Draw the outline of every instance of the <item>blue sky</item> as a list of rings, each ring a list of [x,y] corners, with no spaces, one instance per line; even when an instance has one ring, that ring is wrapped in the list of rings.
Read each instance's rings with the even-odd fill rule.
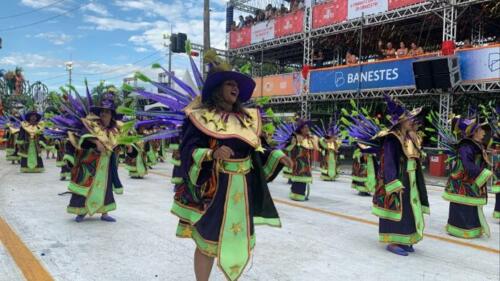
[[[3,40],[3,47],[0,51],[0,69],[10,70],[18,66],[23,67],[25,78],[31,82],[42,81],[52,90],[67,83],[67,74],[64,63],[70,60],[74,62],[73,84],[82,90],[83,80],[86,76],[92,86],[102,80],[120,85],[123,78],[137,70],[141,70],[152,77],[157,78],[149,66],[156,61],[167,67],[167,59],[163,36],[170,33],[170,24],[172,24],[174,32],[185,32],[193,43],[203,43],[203,0],[21,0],[2,0],[0,15],[0,36]],[[225,48],[225,10],[226,0],[211,0],[211,42],[214,47]],[[173,69],[178,73],[188,68],[188,58],[184,55],[173,55]],[[40,21],[44,21],[24,28],[20,27]]]

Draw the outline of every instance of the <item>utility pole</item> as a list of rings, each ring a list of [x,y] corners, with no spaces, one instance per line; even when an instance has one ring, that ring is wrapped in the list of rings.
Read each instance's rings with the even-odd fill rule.
[[[210,48],[210,13],[209,0],[204,0],[204,31],[203,54],[207,54],[206,53]],[[206,77],[207,70],[205,65],[203,68],[203,76]]]
[[[72,63],[72,61],[69,61],[65,63],[66,67],[67,72],[68,70],[69,78],[69,84],[70,88],[69,89],[69,93],[71,94],[72,76],[73,61]]]
[[[168,69],[169,73],[171,73],[172,57],[172,45],[170,42],[169,46],[168,63]],[[171,77],[172,76],[168,75],[168,85],[171,86],[172,84]],[[171,23],[170,25],[170,33],[171,37],[173,33],[173,28]]]

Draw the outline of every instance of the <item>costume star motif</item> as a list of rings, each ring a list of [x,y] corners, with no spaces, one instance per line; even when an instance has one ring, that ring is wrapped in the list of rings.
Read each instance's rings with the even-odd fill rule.
[[[240,266],[239,265],[235,265],[231,267],[230,266],[231,274],[232,275],[238,274],[240,270]]]
[[[243,231],[242,230],[241,223],[233,223],[231,229],[236,236],[239,232]]]
[[[207,123],[214,120],[215,113],[212,111],[206,111],[202,116],[205,120]]]
[[[184,237],[191,237],[192,235],[192,231],[191,229],[186,227],[186,229],[185,227],[181,234]]]
[[[265,149],[261,146],[263,145],[259,145],[255,150],[257,152],[264,153],[265,151]]]
[[[223,121],[222,123],[222,120],[217,120],[219,121],[215,122],[216,127],[217,131],[225,131],[226,129],[226,125]]]
[[[233,200],[235,204],[238,204],[239,202],[242,198],[242,193],[240,192],[238,192],[233,195]]]

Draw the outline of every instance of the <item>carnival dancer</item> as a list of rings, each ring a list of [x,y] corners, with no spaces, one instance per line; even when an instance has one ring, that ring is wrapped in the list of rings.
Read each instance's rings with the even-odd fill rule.
[[[487,182],[492,175],[492,171],[488,169],[489,161],[483,141],[486,133],[484,127],[487,123],[480,124],[478,118],[470,119],[457,117],[454,121],[455,124],[454,129],[460,132],[462,139],[458,142],[457,149],[457,156],[454,164],[443,195],[444,200],[450,201],[449,217],[446,229],[449,234],[457,237],[466,238],[477,238],[484,234],[490,236],[489,228],[483,212],[483,205],[487,205]]]
[[[321,151],[321,155],[322,155],[320,171],[321,171],[321,179],[325,181],[334,181],[337,177],[339,172],[339,168],[338,161],[339,150],[342,144],[341,132],[338,125],[332,122],[328,129],[322,128],[315,126],[313,130],[315,134],[319,137],[319,144]]]
[[[314,151],[319,151],[318,140],[317,136],[311,134],[309,127],[312,122],[304,120],[299,120],[297,123],[296,129],[289,141],[289,147],[291,147],[291,158],[294,164],[293,167],[291,181],[292,181],[291,190],[289,195],[290,199],[297,201],[307,201],[310,193],[310,185],[313,181],[312,174],[312,164]]]
[[[11,162],[12,164],[19,163],[20,157],[18,154],[18,149],[16,145],[17,140],[21,123],[20,119],[19,119],[14,116],[0,116],[0,126],[4,128],[5,131],[4,140],[6,143],[6,160]]]
[[[205,57],[209,62],[210,70],[204,85],[199,71],[193,66],[194,74],[199,86],[203,88],[201,98],[195,98],[184,111],[187,116],[183,126],[180,148],[181,166],[184,183],[177,185],[172,212],[180,218],[177,236],[193,239],[197,246],[194,257],[196,280],[208,281],[214,260],[218,258],[218,265],[228,280],[237,280],[250,260],[250,253],[255,244],[254,225],[263,224],[279,227],[281,224],[266,183],[271,180],[279,173],[282,164],[291,165],[291,160],[278,150],[270,150],[261,138],[261,118],[258,109],[245,108],[242,104],[250,99],[256,83],[249,76],[233,71],[211,51]],[[170,108],[171,100],[146,94],[145,97],[165,102]],[[190,94],[198,91],[188,86]]]
[[[147,160],[147,156],[145,150],[145,142],[141,140],[137,142],[126,147],[125,167],[129,172],[129,176],[132,178],[143,178],[148,172]],[[145,135],[145,126],[143,125],[136,124],[138,134],[142,136]]]
[[[414,123],[421,112],[421,107],[410,112],[404,108],[402,104],[385,95],[387,110],[391,117],[392,126],[387,130],[379,132],[377,136],[382,143],[380,154],[380,165],[377,177],[377,183],[373,201],[372,213],[379,217],[379,240],[384,243],[388,243],[387,250],[398,255],[405,256],[414,251],[413,245],[423,239],[424,223],[423,213],[429,214],[429,207],[425,183],[420,162],[421,148],[415,138],[416,132]]]
[[[43,161],[40,155],[41,154],[40,143],[43,142],[43,124],[40,122],[42,117],[40,114],[35,111],[30,111],[24,115],[24,122],[22,120],[17,143],[19,150],[18,155],[21,157],[20,162],[21,166],[20,170],[24,173],[39,173],[44,171]]]
[[[68,115],[61,115],[51,118],[54,128],[46,129],[46,134],[55,138],[66,135],[75,149],[75,159],[71,174],[71,179],[68,188],[72,195],[66,212],[76,215],[75,222],[82,222],[86,215],[92,216],[97,213],[101,213],[101,220],[109,222],[117,221],[107,213],[116,209],[113,192],[119,194],[123,193],[123,187],[118,176],[116,147],[131,143],[122,141],[122,136],[128,134],[128,130],[123,130],[123,134],[120,134],[120,128],[117,121],[117,114],[115,110],[115,88],[109,88],[103,93],[98,94],[96,106],[95,107],[87,85],[87,97],[86,101],[76,93],[76,98],[69,94],[67,102],[62,102],[62,106],[66,109]]]

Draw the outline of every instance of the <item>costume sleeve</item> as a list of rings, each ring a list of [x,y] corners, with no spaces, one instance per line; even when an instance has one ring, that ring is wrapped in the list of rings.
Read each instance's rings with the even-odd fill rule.
[[[403,185],[399,178],[399,162],[401,150],[399,140],[395,137],[390,135],[385,139],[383,148],[384,158],[383,166],[384,172],[383,174],[384,178],[384,186],[386,193],[391,193],[399,191],[403,189]]]
[[[476,154],[474,150],[474,146],[471,144],[465,144],[460,146],[458,150],[458,154],[463,166],[465,171],[470,177],[475,179],[474,183],[478,186],[483,186],[488,180],[492,176],[492,172],[489,169],[483,168],[476,164],[474,159]]]
[[[285,153],[281,150],[274,150],[269,146],[264,137],[261,137],[261,142],[264,149],[264,153],[257,153],[261,159],[261,163],[265,163],[263,167],[264,176],[267,182],[272,181],[279,173],[283,167],[283,166],[280,162],[282,158],[286,157]]]
[[[180,146],[181,170],[183,179],[187,182],[189,182],[195,186],[199,187],[205,183],[210,177],[213,166],[213,162],[211,158],[213,151],[209,147],[209,138],[193,125],[189,119],[187,119],[184,125],[185,129]]]
[[[65,146],[64,151],[65,153],[63,157],[63,160],[70,164],[71,167],[74,166],[75,162],[75,156],[74,158],[75,153],[75,149],[73,145],[72,145],[70,141],[68,141],[63,145]]]

